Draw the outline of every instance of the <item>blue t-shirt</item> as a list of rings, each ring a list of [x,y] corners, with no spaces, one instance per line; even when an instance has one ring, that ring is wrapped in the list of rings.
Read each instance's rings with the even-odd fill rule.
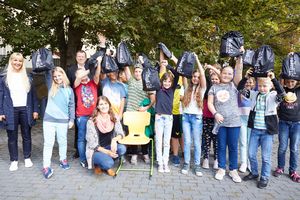
[[[123,84],[117,81],[115,82],[111,82],[109,78],[105,78],[105,79],[101,81],[102,89],[102,95],[107,97],[111,103],[112,109],[113,110],[115,114],[119,114],[120,110],[119,110],[121,102],[123,98],[126,98],[126,93]]]

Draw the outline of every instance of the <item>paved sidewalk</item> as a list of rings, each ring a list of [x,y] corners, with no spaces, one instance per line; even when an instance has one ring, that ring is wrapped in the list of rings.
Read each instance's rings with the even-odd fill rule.
[[[159,174],[155,168],[152,180],[148,180],[148,172],[122,172],[114,179],[106,175],[95,176],[91,171],[83,169],[79,164],[79,160],[70,160],[73,153],[73,131],[68,132],[68,156],[71,166],[71,170],[64,170],[59,167],[58,156],[58,147],[56,142],[53,153],[52,164],[54,171],[54,176],[47,181],[42,175],[42,161],[43,139],[41,121],[32,129],[32,160],[35,165],[31,168],[25,168],[23,159],[22,158],[21,137],[19,134],[19,169],[14,172],[9,172],[8,168],[10,163],[8,153],[6,132],[0,129],[0,199],[69,199],[75,200],[80,199],[96,200],[101,199],[220,199],[224,200],[229,199],[281,199],[300,199],[300,184],[293,183],[286,175],[279,178],[271,177],[268,189],[258,189],[255,182],[251,182],[233,183],[228,175],[221,181],[214,180],[214,170],[203,170],[203,177],[197,177],[190,171],[188,175],[179,174],[180,168],[171,167],[171,173],[165,174]],[[278,140],[276,135],[273,150],[273,170],[277,161],[276,155]],[[139,160],[140,167],[145,165]],[[128,162],[124,165],[130,166]]]

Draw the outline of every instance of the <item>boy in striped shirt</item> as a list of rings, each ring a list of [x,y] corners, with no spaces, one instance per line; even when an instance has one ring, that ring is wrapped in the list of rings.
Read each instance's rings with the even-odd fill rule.
[[[269,180],[271,169],[271,157],[273,141],[273,135],[278,133],[278,128],[277,107],[282,100],[282,98],[285,94],[284,90],[276,79],[274,72],[268,72],[268,77],[260,77],[257,79],[258,85],[258,91],[242,91],[242,94],[245,94],[245,97],[250,98],[251,102],[251,111],[249,116],[248,125],[249,128],[252,128],[251,133],[249,145],[249,158],[251,167],[251,171],[248,175],[244,177],[244,181],[252,180],[256,180],[259,176],[258,170],[257,153],[258,147],[261,146],[262,163],[261,174],[260,178],[257,185],[258,188],[263,188],[267,187]],[[248,70],[245,77],[240,83],[240,85],[247,83],[245,79],[249,78],[252,71]],[[276,91],[271,90],[274,85]],[[238,88],[244,88],[243,86]]]

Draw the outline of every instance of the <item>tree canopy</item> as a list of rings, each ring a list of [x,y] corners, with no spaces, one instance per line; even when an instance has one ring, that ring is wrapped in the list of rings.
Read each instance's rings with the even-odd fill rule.
[[[63,67],[74,62],[75,52],[82,48],[83,42],[93,45],[97,44],[96,31],[102,31],[115,45],[121,40],[126,40],[133,52],[144,52],[148,54],[153,51],[158,42],[164,42],[175,55],[179,55],[184,50],[195,51],[203,62],[215,62],[218,58],[221,35],[231,30],[241,31],[245,39],[245,48],[257,48],[263,44],[269,44],[276,53],[276,69],[280,68],[281,59],[290,51],[299,51],[300,43],[300,0],[208,0],[204,1],[192,0],[105,0],[100,1],[92,0],[66,0],[62,1],[42,0],[0,0],[0,36],[3,40],[3,45],[9,44],[13,47],[13,51],[21,51],[27,56],[33,51],[50,43],[51,48],[59,50]]]

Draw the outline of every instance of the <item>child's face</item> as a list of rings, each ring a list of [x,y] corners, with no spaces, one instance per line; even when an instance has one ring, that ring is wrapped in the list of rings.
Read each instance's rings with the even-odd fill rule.
[[[211,75],[211,80],[212,84],[219,84],[220,83],[220,79],[219,79],[218,75],[214,74]]]
[[[285,82],[284,82],[287,88],[292,89],[296,87],[297,83],[297,81],[292,79],[286,79]]]
[[[165,89],[169,89],[171,87],[172,83],[170,79],[171,78],[166,78],[168,79],[163,80],[163,86]]]
[[[111,72],[107,74],[108,78],[112,81],[116,81],[117,79],[117,72]]]
[[[198,85],[199,83],[200,78],[200,74],[198,72],[194,72],[196,73],[193,73],[192,78],[192,80],[191,80],[194,85]]]
[[[248,90],[252,90],[254,88],[255,84],[253,80],[254,79],[248,79],[245,85],[245,88]]]
[[[134,76],[136,80],[141,80],[142,76],[142,69],[140,68],[135,68],[134,72]]]
[[[267,78],[258,78],[258,91],[263,94],[265,94],[269,92],[271,90],[272,86],[271,81]]]
[[[108,102],[104,101],[105,100],[100,100],[98,104],[98,106],[97,106],[101,113],[105,114],[109,112],[109,106]]]
[[[53,79],[55,83],[59,85],[63,84],[63,76],[61,72],[55,71],[53,74]]]
[[[223,83],[228,83],[232,81],[233,77],[233,69],[230,67],[226,67],[222,70],[221,75],[222,84]]]
[[[84,76],[81,80],[82,85],[83,84],[87,84],[89,81],[89,77],[88,76]]]
[[[123,83],[127,82],[127,78],[126,77],[125,72],[121,72],[123,73],[119,73],[119,80]]]

